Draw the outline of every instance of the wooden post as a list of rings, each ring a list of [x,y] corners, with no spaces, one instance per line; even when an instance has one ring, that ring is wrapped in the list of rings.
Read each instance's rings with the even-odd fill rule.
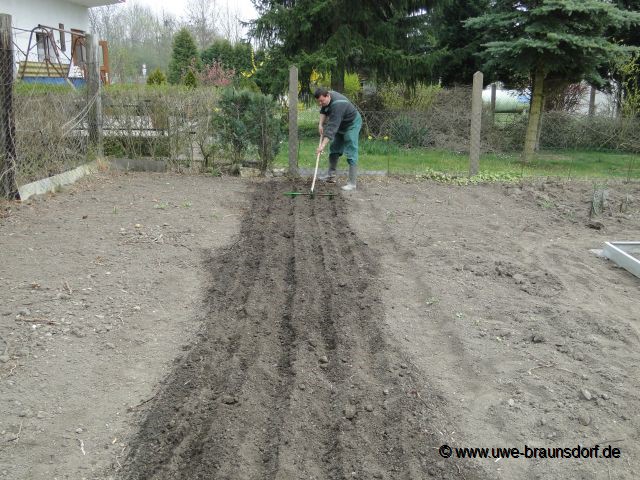
[[[483,74],[477,71],[473,76],[472,99],[471,125],[470,136],[470,157],[469,176],[477,175],[479,171],[479,162],[481,135],[482,113],[482,102]]]
[[[289,91],[288,95],[289,115],[289,137],[288,141],[289,149],[289,176],[298,176],[298,165],[297,161],[298,155],[298,71],[296,66],[291,66],[289,72]]]
[[[591,85],[590,92],[590,96],[588,114],[589,116],[593,116],[595,113],[595,107],[596,91],[596,87],[592,86]]]
[[[495,83],[491,83],[491,109],[490,114],[491,120],[491,124],[493,127],[495,123],[496,101],[497,91],[497,87]]]
[[[87,100],[92,103],[88,115],[89,141],[89,152],[93,152],[97,158],[103,158],[103,147],[102,112],[101,95],[100,64],[99,55],[99,47],[97,39],[94,35],[87,34],[85,38],[85,42],[87,54]]]
[[[102,83],[105,85],[110,85],[111,81],[110,74],[110,69],[108,49],[108,42],[104,40],[99,41],[99,45],[101,49],[102,55],[102,65],[100,69]]]
[[[0,196],[10,199],[18,199],[19,195],[15,179],[17,161],[15,139],[16,135],[13,99],[14,65],[12,34],[12,17],[7,14],[0,14]]]

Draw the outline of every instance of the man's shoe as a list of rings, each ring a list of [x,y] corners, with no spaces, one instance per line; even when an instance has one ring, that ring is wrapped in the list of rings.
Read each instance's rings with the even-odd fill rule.
[[[352,191],[356,190],[356,184],[354,183],[348,183],[342,187],[340,188],[344,191]]]

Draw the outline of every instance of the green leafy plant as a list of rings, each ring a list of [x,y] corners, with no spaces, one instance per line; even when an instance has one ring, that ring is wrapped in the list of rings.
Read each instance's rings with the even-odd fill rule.
[[[625,93],[623,104],[623,112],[627,115],[632,116],[636,116],[640,114],[640,53],[635,53],[629,60],[620,67],[620,70],[623,76],[623,86]]]
[[[219,132],[221,143],[228,147],[231,155],[232,164],[238,168],[232,168],[232,173],[235,171],[239,173],[239,166],[243,161],[245,153],[249,146],[247,127],[244,121],[244,116],[250,102],[250,96],[248,92],[240,93],[231,88],[223,91],[220,98],[217,115],[213,117],[214,128]]]
[[[353,99],[357,98],[362,88],[359,77],[357,73],[346,73],[344,79],[344,88],[345,94],[348,98]]]
[[[271,165],[278,152],[282,135],[279,116],[280,110],[278,104],[271,96],[249,91],[251,99],[245,116],[245,120],[250,140],[257,148],[258,154],[260,161],[260,170],[264,173]]]
[[[401,114],[392,121],[390,129],[393,133],[393,140],[399,144],[408,147],[419,147],[428,146],[429,140],[427,128],[422,125],[419,119],[412,118],[411,116],[405,114]]]
[[[456,175],[438,171],[427,168],[425,172],[417,175],[415,178],[431,180],[440,183],[458,185],[474,185],[486,183],[514,183],[522,180],[522,176],[514,173],[481,173],[470,177],[468,176]]]

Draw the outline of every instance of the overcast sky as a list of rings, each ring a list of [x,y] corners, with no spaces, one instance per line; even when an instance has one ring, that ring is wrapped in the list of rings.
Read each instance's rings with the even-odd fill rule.
[[[127,3],[134,2],[140,3],[148,6],[158,13],[164,10],[179,17],[183,16],[185,12],[185,5],[187,4],[187,0],[168,0],[164,1],[150,0],[127,0]],[[257,14],[250,0],[215,0],[219,5],[224,6],[228,5],[231,10],[236,9],[239,13],[240,19],[245,21],[253,19],[257,17]]]

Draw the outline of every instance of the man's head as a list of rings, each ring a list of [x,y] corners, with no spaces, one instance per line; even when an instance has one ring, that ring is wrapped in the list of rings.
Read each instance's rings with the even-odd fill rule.
[[[325,107],[329,104],[331,100],[331,96],[329,91],[327,89],[323,88],[317,88],[314,93],[314,96],[321,107]]]

